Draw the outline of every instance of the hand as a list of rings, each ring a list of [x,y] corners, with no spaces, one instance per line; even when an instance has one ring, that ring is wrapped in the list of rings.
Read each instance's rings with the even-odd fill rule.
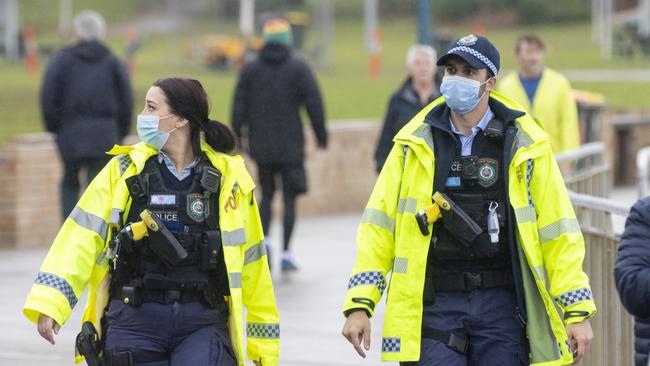
[[[593,339],[593,331],[587,318],[581,322],[566,325],[566,329],[568,338],[574,353],[574,364],[579,363],[585,355],[590,344]]]
[[[370,348],[371,338],[371,326],[369,318],[365,311],[356,311],[348,315],[341,334],[352,344],[354,348],[361,357],[365,358],[366,354],[361,347],[361,343],[363,340],[364,347],[367,352]]]
[[[318,149],[322,150],[326,150],[327,148],[327,142],[324,142],[320,141],[316,143],[318,144],[317,145]]]
[[[262,365],[261,361],[253,361],[255,365],[256,366],[262,366]]]
[[[60,325],[55,322],[52,318],[44,314],[40,314],[38,321],[37,328],[38,331],[41,336],[48,341],[53,345],[55,344],[54,336],[53,333],[57,335],[60,329]]]

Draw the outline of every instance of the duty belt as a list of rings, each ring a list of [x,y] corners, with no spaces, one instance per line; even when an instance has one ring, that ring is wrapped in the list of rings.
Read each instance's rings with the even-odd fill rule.
[[[150,302],[165,304],[169,304],[174,302],[185,303],[202,301],[205,297],[203,290],[190,289],[184,290],[146,289],[136,288],[129,286],[123,286],[116,290],[112,297],[112,299],[120,300],[126,304],[134,306],[138,306],[143,303]]]
[[[433,282],[434,288],[436,292],[457,291],[463,291],[467,292],[478,289],[485,289],[503,287],[510,287],[514,285],[514,280],[511,271],[507,270],[500,270],[498,271],[464,272],[452,272],[439,275],[434,275]]]

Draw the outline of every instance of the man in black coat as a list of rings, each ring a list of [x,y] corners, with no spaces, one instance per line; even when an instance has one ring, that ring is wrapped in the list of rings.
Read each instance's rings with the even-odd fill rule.
[[[392,139],[403,126],[416,114],[423,108],[441,95],[439,91],[440,81],[436,74],[436,64],[437,56],[435,51],[432,47],[425,45],[412,45],[407,52],[406,62],[409,75],[407,79],[397,91],[391,96],[384,122],[375,153],[375,161],[377,173],[381,170],[393,144]]]
[[[625,230],[621,239],[614,274],[616,285],[621,300],[626,309],[635,317],[635,366],[647,366],[650,350],[650,197],[646,197],[635,204],[632,208],[626,222]]]
[[[249,152],[258,165],[259,181],[262,188],[262,198],[260,204],[260,214],[265,235],[268,234],[271,217],[271,204],[276,185],[276,176],[281,176],[284,206],[284,217],[282,270],[297,270],[289,251],[289,244],[295,221],[295,198],[308,190],[304,165],[304,139],[300,108],[305,107],[317,139],[318,147],[324,149],[327,145],[327,134],[322,100],[316,80],[305,62],[293,54],[291,49],[292,39],[290,25],[283,19],[271,19],[264,24],[263,33],[266,44],[259,53],[259,58],[244,67],[237,84],[233,103],[232,120],[233,130],[238,137],[247,136]]]
[[[103,18],[94,11],[83,11],[74,18],[74,28],[78,43],[66,48],[52,58],[47,67],[41,91],[41,107],[46,129],[56,135],[56,141],[64,166],[64,172],[61,184],[61,200],[62,216],[64,220],[70,214],[77,202],[80,189],[79,173],[82,167],[87,173],[88,184],[110,159],[105,153],[116,143],[120,143],[130,130],[133,105],[133,97],[128,74],[124,66],[101,42],[106,28]]]

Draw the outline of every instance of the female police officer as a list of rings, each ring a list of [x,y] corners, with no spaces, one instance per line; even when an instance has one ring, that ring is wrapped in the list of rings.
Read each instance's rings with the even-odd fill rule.
[[[208,119],[209,107],[206,93],[199,81],[180,78],[169,78],[156,81],[146,94],[144,110],[137,120],[137,130],[142,143],[131,146],[116,146],[108,153],[116,155],[92,182],[60,230],[40,270],[24,307],[24,315],[37,324],[40,335],[54,344],[53,335],[68,318],[87,283],[90,296],[84,314],[84,327],[77,340],[78,361],[84,354],[88,363],[102,349],[104,365],[244,365],[243,336],[243,306],[247,306],[247,356],[258,365],[276,365],[279,351],[279,322],[269,270],[262,241],[263,234],[253,193],[254,184],[241,158],[227,155],[234,147],[234,138],[226,126]],[[93,325],[100,336],[100,343],[86,342]]]

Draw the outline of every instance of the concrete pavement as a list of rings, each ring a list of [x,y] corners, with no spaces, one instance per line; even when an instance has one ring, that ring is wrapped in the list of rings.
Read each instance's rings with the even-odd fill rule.
[[[275,291],[281,318],[281,365],[294,366],[332,366],[380,365],[381,325],[384,311],[384,302],[378,305],[377,314],[373,319],[372,346],[368,358],[364,360],[357,356],[351,346],[340,334],[343,323],[343,317],[340,311],[355,253],[355,233],[361,215],[299,219],[294,239],[295,255],[300,270],[292,275],[274,274]],[[19,365],[72,365],[74,339],[79,328],[86,297],[81,299],[75,308],[71,318],[56,337],[56,345],[52,346],[39,336],[35,327],[24,318],[21,311],[23,303],[47,250],[6,250],[0,250],[0,290],[3,295],[0,301],[0,366]],[[274,259],[279,259],[281,229],[277,222],[271,229]]]

